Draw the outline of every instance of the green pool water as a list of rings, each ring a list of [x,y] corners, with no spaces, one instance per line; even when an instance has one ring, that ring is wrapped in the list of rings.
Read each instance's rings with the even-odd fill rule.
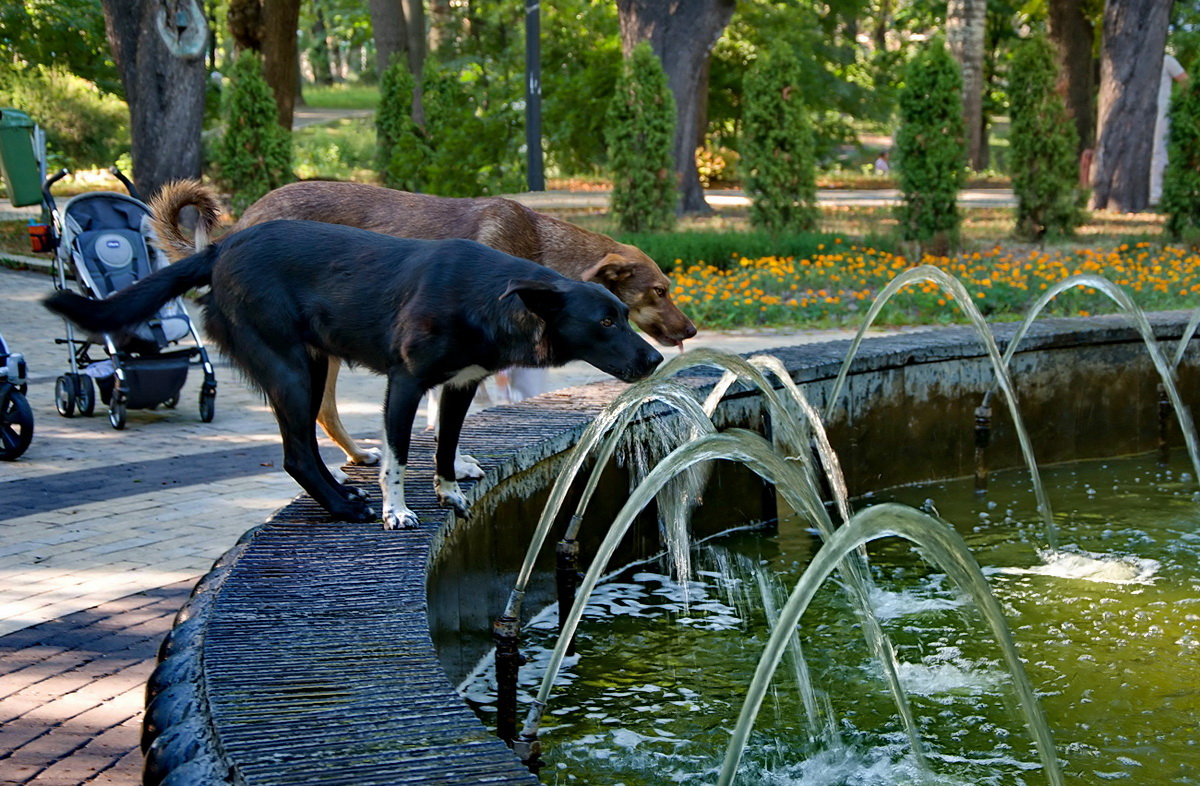
[[[969,480],[902,488],[855,501],[857,507],[893,500],[936,513],[963,534],[1002,606],[1051,728],[1067,784],[1200,784],[1200,507],[1195,480],[1183,458],[1163,469],[1149,456],[1043,468],[1065,553],[1051,560],[1038,554],[1046,539],[1026,472],[995,473],[987,496],[976,496]],[[740,531],[696,547],[693,580],[681,584],[659,562],[633,566],[599,587],[590,600],[574,657],[557,682],[541,731],[544,783],[626,786],[714,781],[745,692],[769,632],[768,608],[781,605],[821,542],[803,521],[788,521],[771,531]],[[877,586],[873,604],[897,650],[901,677],[926,745],[927,770],[916,764],[876,661],[868,654],[856,614],[835,577],[825,584],[797,630],[823,716],[813,729],[798,694],[795,662],[786,658],[760,714],[738,776],[738,784],[1037,784],[1046,782],[998,650],[978,610],[905,542],[887,538],[868,549]],[[555,642],[553,610],[547,610],[524,630],[523,699],[536,692],[542,665]],[[494,677],[485,666],[459,689],[491,726]]]

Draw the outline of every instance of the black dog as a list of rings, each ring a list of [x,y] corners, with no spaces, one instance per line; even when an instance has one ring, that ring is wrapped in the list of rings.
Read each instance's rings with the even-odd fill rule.
[[[403,486],[413,420],[425,390],[444,384],[434,486],[440,502],[465,517],[469,509],[455,479],[454,460],[462,423],[480,380],[509,366],[555,366],[580,359],[627,382],[645,377],[662,361],[662,356],[628,326],[628,307],[600,285],[572,281],[544,267],[468,240],[404,240],[345,226],[303,221],[274,221],[250,227],[100,302],[62,291],[46,299],[45,305],[88,331],[115,333],[150,318],[164,302],[197,286],[212,285],[204,300],[204,324],[208,334],[265,394],[277,418],[283,440],[285,469],[314,499],[339,520],[367,521],[376,517],[357,490],[337,484],[319,457],[314,424],[322,400],[329,355],[386,375],[385,430],[387,448],[381,474],[384,528],[416,527],[418,517],[405,505]]]

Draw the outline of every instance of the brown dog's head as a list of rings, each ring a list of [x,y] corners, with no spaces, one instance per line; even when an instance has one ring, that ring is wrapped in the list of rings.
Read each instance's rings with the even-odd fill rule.
[[[695,325],[673,302],[670,295],[671,283],[654,261],[636,247],[619,243],[619,251],[606,254],[602,259],[583,273],[582,280],[602,284],[628,306],[630,320],[663,346],[681,346],[683,341],[696,335]]]

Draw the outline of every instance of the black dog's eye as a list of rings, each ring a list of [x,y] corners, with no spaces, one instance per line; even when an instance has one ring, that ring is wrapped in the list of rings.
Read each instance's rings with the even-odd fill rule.
[[[600,320],[601,326],[606,328],[613,327],[615,323],[614,319],[610,317],[606,317]]]

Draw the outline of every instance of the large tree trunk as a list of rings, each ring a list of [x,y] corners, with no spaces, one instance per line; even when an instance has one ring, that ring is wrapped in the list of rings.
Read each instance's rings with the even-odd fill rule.
[[[1094,53],[1095,28],[1084,12],[1084,0],[1049,0],[1047,25],[1049,36],[1057,51],[1061,79],[1065,81],[1065,93],[1068,110],[1074,119],[1079,139],[1078,154],[1094,145],[1096,121]]]
[[[1104,11],[1097,138],[1093,179],[1092,208],[1129,212],[1141,211],[1147,207],[1149,196],[1149,174],[1158,91],[1172,2],[1168,0],[1108,0]]]
[[[731,19],[735,4],[734,0],[617,0],[623,51],[627,57],[639,42],[648,41],[662,62],[677,107],[674,153],[681,194],[680,209],[683,213],[709,212],[699,179],[695,158],[696,142],[700,135],[699,119],[702,115],[701,104],[707,100],[707,91],[701,94],[700,85],[712,48]]]
[[[369,9],[376,47],[376,62],[380,80],[389,66],[393,54],[400,53],[407,56],[408,44],[408,34],[402,0],[369,0]]]
[[[291,131],[294,107],[299,90],[299,53],[297,40],[300,6],[300,0],[231,0],[227,18],[230,31],[236,42],[235,48],[238,52],[247,49],[262,52],[264,76],[276,99],[279,125]]]
[[[963,88],[964,119],[968,146],[968,162],[973,169],[980,170],[986,168],[986,141],[983,136],[983,107],[984,61],[987,12],[987,0],[949,0],[947,11],[947,41],[951,51],[960,66]]]
[[[264,78],[271,87],[277,101],[279,125],[291,131],[295,99],[298,89],[298,46],[297,33],[299,21],[300,0],[263,0],[263,15],[264,29],[263,42]]]
[[[174,11],[186,11],[194,34],[202,32],[205,36],[194,50],[180,46],[183,36],[172,37],[160,31],[158,16],[164,5],[158,0],[102,0],[107,36],[115,63],[120,73],[129,109],[133,167],[132,177],[143,198],[149,199],[168,181],[200,177],[201,168],[201,134],[204,106],[205,83],[204,50],[208,27],[198,5],[184,0],[171,9],[170,19],[176,18]]]

